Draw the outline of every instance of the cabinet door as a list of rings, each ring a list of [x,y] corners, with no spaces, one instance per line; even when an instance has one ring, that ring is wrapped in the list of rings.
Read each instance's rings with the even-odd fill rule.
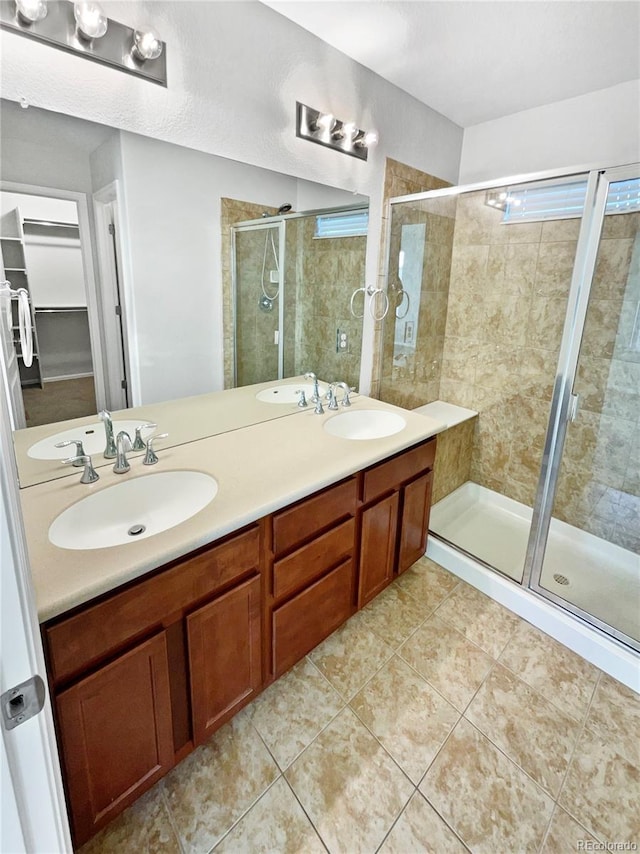
[[[191,680],[194,739],[196,744],[202,742],[260,690],[262,682],[261,659],[260,578],[255,578],[235,588],[194,612],[187,619],[187,629]]]
[[[165,636],[163,632],[145,642],[58,695],[56,701],[59,735],[61,742],[76,846],[80,845],[167,772],[174,763],[170,696]]]
[[[402,573],[425,554],[427,537],[432,485],[432,472],[428,472],[403,488],[403,504],[401,518],[400,543],[398,565],[398,573]]]
[[[362,515],[361,546],[360,553],[358,606],[362,607],[379,593],[393,579],[399,500],[399,494],[395,493],[366,510]]]

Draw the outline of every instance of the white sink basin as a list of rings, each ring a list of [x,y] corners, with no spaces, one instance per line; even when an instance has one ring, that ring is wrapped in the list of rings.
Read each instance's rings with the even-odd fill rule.
[[[256,397],[259,401],[280,404],[290,404],[299,402],[299,395],[295,392],[303,389],[308,400],[312,397],[314,387],[312,383],[305,382],[301,383],[288,383],[264,389],[257,393]],[[326,393],[327,386],[319,382],[319,390],[321,395]]]
[[[398,433],[407,425],[405,419],[399,414],[382,410],[350,410],[328,419],[324,424],[324,430],[330,434],[337,437],[355,440],[362,440],[382,438]]]
[[[27,452],[28,457],[43,460],[55,460],[68,458],[74,455],[74,447],[56,448],[55,444],[69,440],[82,440],[85,452],[90,455],[103,454],[106,444],[105,428],[103,422],[100,421],[60,432],[41,440],[30,447]],[[137,420],[115,420],[113,424],[114,437],[123,430],[129,433],[133,439],[135,428],[143,424],[147,424],[152,422]]]
[[[218,490],[217,480],[205,473],[190,471],[169,471],[150,474],[124,481],[89,495],[67,509],[54,520],[48,531],[49,541],[59,547],[73,550],[102,548],[130,543],[152,536],[177,525],[193,516],[212,501]]]

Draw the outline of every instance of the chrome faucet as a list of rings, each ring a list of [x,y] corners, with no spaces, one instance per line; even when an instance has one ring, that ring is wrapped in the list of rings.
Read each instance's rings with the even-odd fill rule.
[[[298,400],[297,406],[300,408],[306,408],[308,405],[306,398],[306,395],[304,389],[296,390],[295,393],[300,395],[299,402]]]
[[[62,460],[63,464],[71,465],[75,466],[84,465],[84,470],[79,483],[88,484],[93,483],[99,479],[99,476],[93,467],[92,460],[90,455],[84,454]]]
[[[351,406],[351,402],[349,396],[351,392],[356,389],[350,387],[347,383],[341,381],[339,382],[335,382],[332,384],[334,388],[342,388],[344,391],[344,395],[341,404],[343,407],[347,407]],[[334,395],[335,397],[335,390]]]
[[[160,434],[151,437],[147,440],[146,453],[143,462],[144,465],[155,465],[158,461],[158,457],[153,448],[153,443],[157,440],[166,438],[170,435],[167,433]]]
[[[157,428],[157,424],[153,423],[149,423],[147,424],[141,424],[135,428],[135,438],[134,438],[132,450],[137,451],[142,451],[146,449],[147,445],[143,439],[141,434],[143,429],[153,429]]]
[[[337,383],[330,383],[327,394],[328,401],[328,410],[334,411],[338,409],[337,398],[336,391]]]
[[[80,467],[84,465],[83,458],[85,456],[85,452],[82,440],[67,440],[55,444],[55,448],[65,448],[74,445],[76,446],[75,458],[71,458],[74,467]],[[62,462],[68,462],[66,459]]]
[[[112,459],[116,457],[117,453],[116,445],[114,440],[113,425],[110,412],[106,410],[103,410],[98,413],[99,418],[103,421],[105,427],[106,441],[106,446],[103,456],[107,459]]]
[[[113,468],[114,473],[119,474],[124,474],[130,470],[130,465],[126,458],[126,452],[132,450],[132,442],[129,434],[125,431],[120,431],[117,435],[115,444],[116,448],[116,462]]]
[[[318,379],[315,373],[311,372],[306,372],[303,378],[312,380],[313,384],[313,393],[311,397],[310,396],[310,401],[317,404],[320,398],[318,382]]]

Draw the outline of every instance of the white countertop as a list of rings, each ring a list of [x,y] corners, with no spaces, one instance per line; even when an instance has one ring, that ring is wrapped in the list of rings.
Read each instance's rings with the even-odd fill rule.
[[[100,480],[90,486],[79,483],[80,470],[75,470],[75,476],[50,481],[20,490],[39,619],[45,621],[211,542],[445,429],[445,425],[430,418],[359,395],[353,399],[352,409],[380,409],[401,413],[406,420],[406,428],[391,437],[369,440],[351,440],[332,436],[323,429],[323,424],[338,413],[326,411],[323,416],[315,415],[312,408],[297,411],[296,417],[272,420],[158,451],[159,463],[150,472],[184,470],[204,471],[217,479],[219,490],[212,503],[183,523],[144,540],[101,549],[68,551],[50,544],[47,533],[52,522],[63,510],[90,494],[131,478],[146,476],[150,471],[139,459],[132,459],[130,473],[116,476],[110,468],[100,468]]]

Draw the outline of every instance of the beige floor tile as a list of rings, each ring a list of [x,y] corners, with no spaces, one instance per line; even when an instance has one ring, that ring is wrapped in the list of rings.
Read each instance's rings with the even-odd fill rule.
[[[459,710],[463,711],[495,662],[489,656],[468,640],[451,626],[434,615],[423,624],[399,650],[399,655],[416,670],[451,703]]]
[[[497,665],[485,681],[465,713],[465,717],[469,720],[549,793],[556,798],[568,767],[580,729],[580,724],[561,711],[504,667]]]
[[[430,614],[431,610],[412,596],[403,588],[396,583],[389,586],[359,613],[364,624],[388,644],[395,649],[409,637],[412,633]]]
[[[389,834],[379,850],[379,854],[464,854],[467,850],[461,842],[420,793],[416,792]]]
[[[150,854],[180,854],[180,846],[170,822],[169,815],[162,793],[162,784],[157,784],[82,847],[77,854],[110,854],[127,851],[144,851]]]
[[[395,585],[409,594],[425,607],[425,617],[435,610],[459,583],[459,579],[428,558],[422,557],[410,569],[406,571],[395,581]]]
[[[258,697],[248,710],[253,723],[282,770],[289,766],[296,757],[344,706],[345,702],[310,661],[305,658]]]
[[[358,691],[393,654],[393,649],[384,643],[381,638],[368,629],[360,614],[356,614],[345,624],[331,635],[310,653],[309,657],[339,693],[348,701]]]
[[[578,846],[580,842],[593,844],[597,841],[593,836],[561,808],[556,806],[549,830],[542,849],[541,854],[573,854],[580,850]],[[584,844],[581,850],[586,850]]]
[[[587,720],[587,727],[605,739],[623,756],[633,764],[640,767],[640,695],[620,683],[608,675],[603,674],[597,687]]]
[[[640,843],[640,769],[626,760],[604,739],[585,728],[580,739],[558,802],[588,830],[601,840]]]
[[[369,853],[376,850],[413,792],[413,786],[376,740],[348,707],[340,713],[334,720],[285,772],[286,777],[327,847],[333,852]]]
[[[325,848],[284,778],[279,778],[246,814],[214,850],[218,854],[276,854],[325,854]]]
[[[401,659],[395,655],[364,687],[351,701],[351,707],[415,784],[419,782],[431,762],[460,717],[459,712],[447,702],[424,680]]]
[[[202,854],[209,851],[279,775],[278,769],[251,723],[247,712],[243,711],[221,729],[207,742],[196,750],[165,778],[164,783],[168,803],[175,826],[179,833],[186,854]]]
[[[522,620],[500,658],[502,663],[568,715],[578,720],[582,720],[586,714],[600,671],[584,659],[550,637]]]
[[[520,622],[520,618],[510,612],[498,603],[463,581],[437,609],[437,616],[450,623],[470,640],[479,646],[492,657],[497,658],[501,653]]]
[[[420,790],[467,846],[474,852],[492,854],[499,852],[536,852],[541,845],[553,808],[553,801],[526,775],[466,720],[461,720],[420,784]]]

